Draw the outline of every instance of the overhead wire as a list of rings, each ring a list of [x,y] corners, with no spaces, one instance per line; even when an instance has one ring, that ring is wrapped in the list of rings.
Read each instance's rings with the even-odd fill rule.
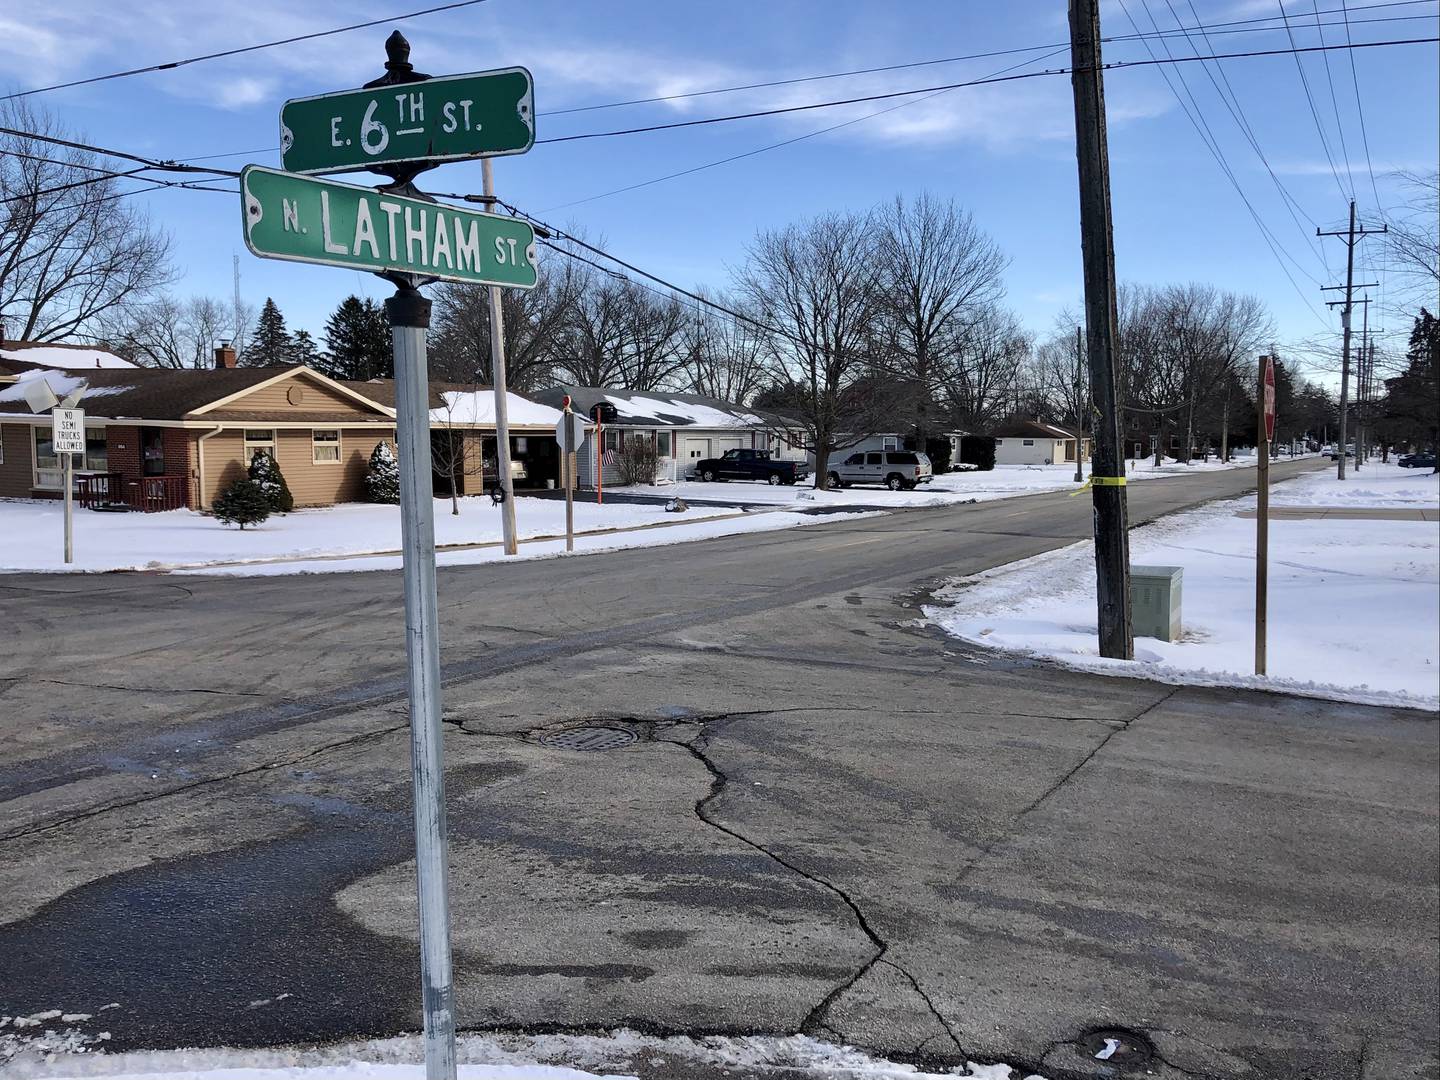
[[[1374,196],[1377,212],[1384,214],[1384,209],[1378,190],[1368,138],[1368,133],[1362,97],[1359,86],[1357,69],[1353,51],[1348,56],[1357,109],[1357,113],[1371,189]],[[1341,11],[1344,16],[1346,41],[1352,40],[1346,0],[1341,0]]]
[[[0,100],[17,99],[61,89],[87,85],[166,70],[171,70],[211,60],[245,54],[284,45],[307,41],[436,13],[464,8],[486,2],[486,0],[455,0],[449,3],[416,11],[247,46],[218,51],[193,57],[109,73],[12,93],[0,96]]]
[[[1162,63],[1160,74],[1192,125],[1239,197],[1282,271],[1302,301],[1320,323],[1326,322],[1297,282],[1285,263],[1285,257],[1299,270],[1318,285],[1319,281],[1307,272],[1272,234],[1238,181],[1181,72],[1177,68],[1175,73],[1185,91],[1184,97],[1177,89]],[[1124,0],[1120,0],[1121,8],[1129,22],[1138,30],[1139,27]],[[1154,17],[1146,2],[1141,1],[1154,24]],[[1148,41],[1144,47],[1154,56]],[[1167,56],[1171,56],[1167,44],[1166,49]]]
[[[1296,50],[1293,54],[1296,67],[1315,127],[1324,153],[1342,198],[1347,197],[1331,153],[1328,140],[1319,116],[1305,71],[1300,58],[1300,53],[1296,45],[1288,14],[1284,7],[1284,0],[1276,0],[1284,20],[1288,40]]]
[[[1344,163],[1348,179],[1351,199],[1355,198],[1355,185],[1344,127],[1338,104],[1338,98],[1335,88],[1329,54],[1322,53],[1337,131],[1340,142],[1342,159]],[[1312,0],[1312,8],[1316,10],[1315,21],[1319,40],[1323,45],[1325,41],[1323,26],[1319,17],[1317,0]]]

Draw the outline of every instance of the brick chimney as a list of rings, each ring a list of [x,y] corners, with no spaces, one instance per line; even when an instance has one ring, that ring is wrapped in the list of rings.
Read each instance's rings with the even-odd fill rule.
[[[231,343],[227,341],[216,346],[214,350],[214,366],[216,370],[227,369],[234,369],[237,365],[237,354]]]

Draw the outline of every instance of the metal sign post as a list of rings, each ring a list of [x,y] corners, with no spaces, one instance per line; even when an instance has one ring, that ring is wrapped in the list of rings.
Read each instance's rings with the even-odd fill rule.
[[[498,482],[503,494],[500,508],[502,519],[502,537],[506,555],[518,555],[518,542],[516,526],[508,419],[508,393],[502,301],[499,287],[492,285],[488,290],[488,305],[490,329],[493,391],[496,417]],[[483,192],[488,199],[494,200],[494,186],[491,162],[487,159],[481,161]]]
[[[52,411],[52,445],[54,452],[62,458],[64,537],[64,563],[70,565],[73,561],[73,454],[85,452],[84,411],[77,408],[65,408],[56,406]]]
[[[571,398],[567,395],[563,402],[563,416],[556,429],[557,440],[562,447],[562,476],[565,487],[566,505],[566,551],[573,551],[575,462],[577,444],[583,440],[586,427],[584,418],[571,411]]]
[[[1257,508],[1255,636],[1255,674],[1266,675],[1266,650],[1268,583],[1268,533],[1269,447],[1274,435],[1276,414],[1274,359],[1263,355],[1260,359],[1260,391],[1258,395]]]
[[[286,168],[306,172],[370,169],[391,177],[390,185],[373,190],[250,165],[241,174],[241,208],[246,246],[261,257],[373,271],[398,288],[385,305],[394,351],[408,698],[410,716],[426,1080],[456,1080],[453,973],[449,931],[448,858],[444,801],[438,620],[426,335],[432,306],[417,290],[435,279],[531,289],[537,280],[534,230],[521,220],[439,204],[412,186],[414,176],[447,160],[529,150],[534,140],[533,89],[525,69],[434,79],[412,70],[408,43],[397,30],[386,40],[386,74],[360,90],[288,102],[282,112],[282,152]],[[503,397],[496,417],[504,432]]]

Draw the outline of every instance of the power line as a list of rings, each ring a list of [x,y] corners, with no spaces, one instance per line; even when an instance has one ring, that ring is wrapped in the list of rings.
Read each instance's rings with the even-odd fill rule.
[[[951,91],[940,91],[894,105],[797,136],[744,152],[675,172],[547,208],[543,212],[564,209],[646,187],[754,156],[839,130],[909,106],[931,100]],[[993,73],[998,75],[1015,68],[1041,62],[1068,50],[1068,45]]]
[[[61,137],[0,126],[0,134],[22,139],[31,140],[135,162],[153,169],[164,171],[211,174],[238,177],[238,172],[197,167],[171,160],[160,160],[149,158],[123,151],[117,151]]]
[[[1368,134],[1363,105],[1363,101],[1358,82],[1358,76],[1353,52],[1348,54],[1363,146],[1365,153],[1367,170],[1376,204],[1377,211],[1383,212],[1376,182],[1368,139]],[[1345,0],[1341,0],[1341,9],[1344,16],[1346,40],[1351,41],[1350,22]],[[1382,289],[1382,307],[1383,305],[1383,287]]]
[[[1240,198],[1281,269],[1302,301],[1319,322],[1326,322],[1293,277],[1281,256],[1282,252],[1301,272],[1315,281],[1272,234],[1239,183],[1205,118],[1196,100],[1178,67],[1175,73],[1185,91],[1189,104],[1176,88],[1163,64],[1160,68],[1161,76],[1205,145]],[[1124,0],[1120,0],[1121,8],[1131,25],[1139,29]],[[1154,18],[1146,2],[1141,1],[1154,24]],[[1166,52],[1173,64],[1175,59],[1165,44]],[[1144,47],[1154,56],[1148,41]]]
[[[1344,126],[1339,109],[1328,52],[1323,54],[1324,65],[1342,152],[1342,156],[1350,183],[1350,194],[1353,199],[1355,190],[1354,178],[1344,132]],[[1315,18],[1318,37],[1322,45],[1325,41],[1323,27],[1317,11]],[[1316,1],[1312,0],[1312,8],[1317,8]]]
[[[1043,71],[982,78],[940,85],[866,95],[827,101],[690,120],[648,125],[616,130],[580,133],[537,140],[537,144],[551,144],[702,126],[897,98],[981,85],[988,85],[1051,76],[1072,74],[1074,69],[1067,66]],[[1175,58],[1171,60],[1118,61],[1102,64],[1105,71],[1201,61],[1286,55],[1296,55],[1306,53],[1440,42],[1440,37],[1428,37],[1318,46],[1294,47],[1288,49],[1256,50]]]
[[[440,12],[464,8],[485,2],[485,0],[456,0],[454,2],[408,13],[291,37],[138,68],[125,70],[13,93],[2,96],[0,100],[16,99],[60,89],[92,84],[147,73],[174,69],[210,60],[249,53],[288,44],[311,40]]]
[[[1343,185],[1340,180],[1319,115],[1299,53],[1298,48],[1293,55],[1304,93],[1321,143],[1321,145],[1332,173],[1343,198],[1346,194]],[[1276,0],[1284,20],[1287,36],[1292,46],[1295,47],[1295,39],[1291,28],[1288,14],[1284,7],[1284,0]]]

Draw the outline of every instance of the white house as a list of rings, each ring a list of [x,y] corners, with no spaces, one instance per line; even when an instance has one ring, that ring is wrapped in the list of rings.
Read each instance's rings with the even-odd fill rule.
[[[1053,424],[1037,421],[1017,421],[1002,426],[991,433],[996,441],[996,464],[1046,465],[1076,461],[1077,448],[1083,461],[1090,456],[1090,438]]]
[[[701,395],[562,385],[533,395],[534,400],[558,409],[568,394],[572,410],[594,420],[597,406],[614,408],[613,419],[603,423],[603,443],[598,452],[592,431],[577,454],[577,485],[585,489],[596,486],[598,456],[604,485],[621,484],[620,467],[614,458],[624,444],[636,438],[654,443],[661,461],[656,480],[669,483],[685,477],[699,460],[716,457],[733,448],[767,449],[777,459],[805,461],[804,432],[787,425],[779,416]]]

